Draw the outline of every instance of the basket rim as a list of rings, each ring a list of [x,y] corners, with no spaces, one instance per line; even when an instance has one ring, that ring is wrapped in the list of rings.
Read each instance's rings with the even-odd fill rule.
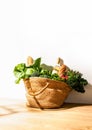
[[[36,77],[30,77],[26,79],[24,79],[24,81],[32,79],[40,79],[47,80],[52,82],[52,81],[56,83],[62,83],[70,87],[71,88],[68,84],[62,81],[52,79],[43,77],[38,77],[34,76]]]

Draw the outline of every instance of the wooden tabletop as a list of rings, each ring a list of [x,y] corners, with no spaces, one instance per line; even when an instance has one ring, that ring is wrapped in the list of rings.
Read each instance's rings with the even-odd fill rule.
[[[35,108],[31,108],[26,106],[26,100],[10,99],[8,99],[0,98],[0,130],[92,130],[92,105],[84,104],[73,104],[65,103],[61,108],[57,109],[46,109],[42,110]]]

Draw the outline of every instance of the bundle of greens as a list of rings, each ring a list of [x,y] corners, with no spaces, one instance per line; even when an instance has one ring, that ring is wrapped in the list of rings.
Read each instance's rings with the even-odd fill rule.
[[[23,79],[27,79],[31,77],[36,77],[49,78],[53,80],[56,80],[67,83],[71,88],[78,92],[84,93],[85,91],[84,86],[88,84],[88,81],[86,79],[82,78],[82,74],[77,71],[72,71],[74,70],[68,69],[68,70],[64,72],[62,76],[59,76],[57,72],[53,72],[53,68],[54,68],[53,66],[49,66],[45,64],[41,64],[41,58],[36,58],[38,59],[34,60],[33,64],[28,66],[24,63],[17,64],[14,68],[13,72],[16,78],[16,81],[15,81],[17,84],[20,83],[21,80]]]

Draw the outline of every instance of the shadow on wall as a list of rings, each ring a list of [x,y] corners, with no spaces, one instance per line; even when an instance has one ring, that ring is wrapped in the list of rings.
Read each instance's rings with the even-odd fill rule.
[[[74,103],[81,103],[92,104],[92,85],[90,84],[89,84],[85,86],[85,93],[79,93],[75,91],[74,90],[70,92],[70,94],[66,100],[65,102]]]

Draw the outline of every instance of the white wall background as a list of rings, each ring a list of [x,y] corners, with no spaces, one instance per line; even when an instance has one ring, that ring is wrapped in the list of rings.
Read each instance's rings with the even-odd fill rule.
[[[73,102],[92,103],[92,50],[91,46],[92,42],[92,0],[0,0],[0,76],[0,97],[22,98],[23,100],[25,97],[25,92],[24,85],[21,81],[21,84],[17,85],[14,82],[15,78],[13,74],[13,69],[15,65],[22,62],[26,62],[27,55],[31,55],[33,58],[42,57],[44,63],[55,65],[58,57],[61,57],[67,65],[73,69],[79,70],[84,76],[88,81],[90,85],[85,88],[86,90],[85,94],[78,93],[73,90],[67,100],[69,102]]]

